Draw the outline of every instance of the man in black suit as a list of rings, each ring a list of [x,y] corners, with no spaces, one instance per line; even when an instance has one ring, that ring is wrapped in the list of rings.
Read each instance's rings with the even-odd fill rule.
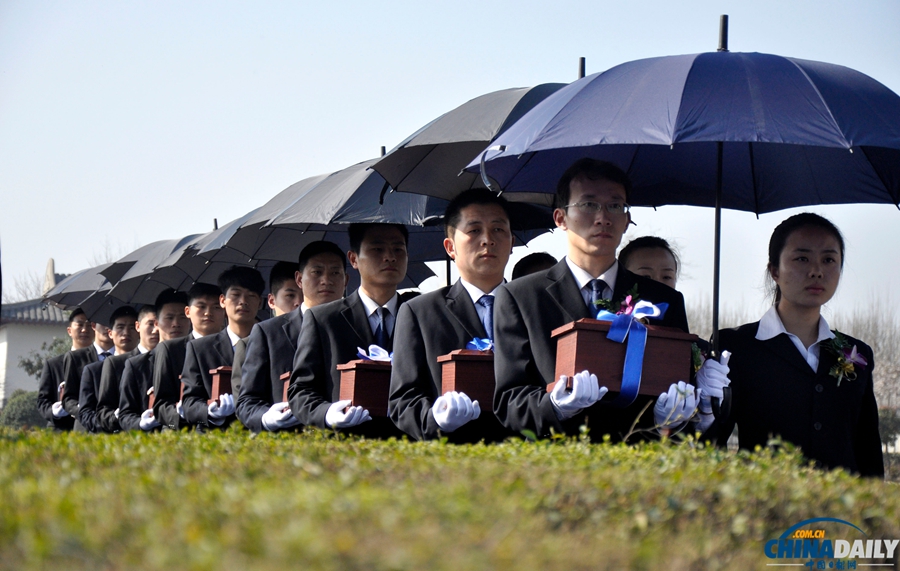
[[[391,418],[399,428],[418,441],[447,435],[451,441],[468,442],[499,440],[507,433],[492,414],[490,402],[473,401],[464,393],[442,395],[442,373],[437,358],[465,346],[475,338],[493,338],[493,300],[504,281],[504,271],[514,243],[506,200],[487,190],[480,189],[463,192],[448,205],[444,218],[446,235],[444,244],[449,256],[455,261],[461,279],[455,284],[418,297],[402,306],[397,321],[389,407]]]
[[[262,295],[266,284],[258,271],[249,267],[233,266],[219,276],[218,285],[222,292],[219,301],[228,318],[227,328],[217,334],[192,341],[187,345],[181,381],[185,384],[183,399],[184,420],[203,429],[216,428],[226,428],[234,418],[234,397],[229,393],[219,395],[218,399],[208,404],[212,391],[212,376],[210,371],[224,366],[231,367],[233,363],[236,343],[245,343],[256,321],[256,316],[262,305]]]
[[[612,164],[583,158],[569,168],[559,182],[555,199],[554,221],[557,227],[566,232],[568,256],[552,268],[512,281],[498,292],[495,304],[495,361],[496,387],[494,409],[501,423],[516,433],[528,430],[540,437],[550,436],[551,432],[577,434],[580,425],[587,424],[592,439],[600,440],[605,433],[617,440],[625,434],[648,399],[640,396],[631,406],[619,409],[600,402],[608,389],[599,386],[595,376],[586,371],[573,376],[571,392],[566,391],[566,378],[548,395],[546,386],[555,380],[556,341],[550,337],[553,329],[582,318],[593,318],[597,311],[596,300],[603,299],[620,302],[635,285],[641,300],[670,304],[663,319],[650,320],[654,324],[688,329],[683,297],[680,293],[666,286],[631,273],[616,262],[616,250],[631,219],[627,202],[631,186],[626,174]],[[639,427],[645,428],[658,423],[649,412],[640,419]],[[669,403],[669,407],[684,406],[685,400],[680,398]]]
[[[388,351],[393,349],[392,335],[400,300],[396,290],[406,274],[408,258],[407,250],[408,232],[405,226],[390,224],[354,224],[349,227],[350,250],[347,254],[352,267],[359,271],[361,284],[358,290],[346,298],[309,309],[304,316],[288,394],[292,413],[302,424],[325,428],[350,429],[370,420],[369,427],[355,429],[363,434],[381,437],[400,434],[389,418],[380,418],[372,422],[369,411],[340,399],[340,372],[336,367],[358,358],[356,349],[376,344]]]
[[[102,432],[97,413],[102,371],[107,367],[114,357],[119,357],[119,361],[124,364],[124,359],[133,355],[139,340],[139,334],[137,328],[138,313],[130,306],[121,306],[112,313],[109,324],[109,333],[114,345],[116,354],[105,359],[85,366],[81,381],[79,401],[79,414],[78,419],[86,431],[94,433]],[[156,317],[152,315],[151,320]]]
[[[215,284],[195,283],[188,292],[188,305],[184,310],[191,323],[192,331],[187,335],[162,342],[156,347],[153,370],[153,386],[155,397],[152,416],[166,428],[176,430],[189,425],[184,421],[181,392],[181,376],[184,366],[187,345],[194,340],[219,333],[223,330],[225,314],[219,302],[221,291]]]
[[[159,427],[160,423],[154,418],[152,409],[148,407],[149,397],[148,391],[152,388],[153,367],[156,355],[156,347],[147,352],[127,359],[122,375],[118,392],[119,400],[117,417],[121,430],[140,430],[149,431]],[[188,303],[187,293],[173,291],[167,291],[160,294],[154,306],[157,318],[156,327],[160,343],[188,335],[190,331],[190,322],[185,313]]]
[[[310,308],[342,298],[348,279],[346,271],[344,254],[337,245],[326,241],[316,241],[306,246],[299,255],[299,263],[292,279],[295,286],[302,296],[302,303],[294,310],[254,325],[247,343],[246,356],[242,366],[242,382],[236,406],[236,414],[243,424],[255,433],[264,430],[274,431],[299,425],[299,421],[291,413],[288,403],[283,401],[283,382],[280,375],[291,372],[303,317],[306,311]],[[270,290],[276,291],[274,300],[283,299],[282,292],[284,285],[272,284],[270,279]],[[270,305],[273,297],[270,293]]]
[[[59,417],[63,411],[74,418],[74,430],[79,431],[85,431],[79,419],[79,403],[81,388],[81,381],[84,369],[89,364],[104,360],[107,356],[113,356],[114,348],[108,326],[100,323],[91,322],[91,326],[94,332],[94,341],[91,346],[71,351],[64,356],[63,367],[64,396],[61,402],[53,404],[53,415]]]
[[[65,353],[45,360],[39,384],[38,399],[38,409],[40,413],[48,422],[47,426],[59,430],[72,430],[74,423],[74,418],[66,412],[59,400],[59,386],[64,377],[64,365]],[[94,331],[83,310],[77,308],[69,315],[69,322],[66,332],[72,340],[71,351],[87,348],[93,344],[94,338]]]

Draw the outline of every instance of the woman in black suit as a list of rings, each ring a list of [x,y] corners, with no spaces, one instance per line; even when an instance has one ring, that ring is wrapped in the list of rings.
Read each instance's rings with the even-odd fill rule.
[[[697,373],[705,378],[697,384],[727,384],[726,374],[733,390],[733,412],[720,433],[720,443],[727,439],[736,423],[741,448],[752,449],[757,445],[765,446],[771,437],[779,437],[800,447],[806,456],[825,468],[843,468],[863,476],[884,477],[884,470],[872,374],[874,363],[872,349],[861,341],[830,329],[820,313],[821,306],[832,298],[839,282],[844,256],[844,243],[841,233],[831,222],[815,214],[803,213],[787,219],[776,228],[770,240],[767,271],[774,285],[774,304],[759,321],[719,332],[721,349],[732,353],[725,365],[711,362]]]

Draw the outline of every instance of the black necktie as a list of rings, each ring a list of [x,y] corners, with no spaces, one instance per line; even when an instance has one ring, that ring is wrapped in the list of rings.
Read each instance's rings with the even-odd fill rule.
[[[607,286],[607,285],[603,280],[599,279],[592,279],[589,283],[591,290],[591,304],[590,309],[595,313],[599,308],[595,303],[603,298],[603,293]]]
[[[389,314],[389,310],[384,307],[379,307],[377,311],[378,315],[378,324],[375,333],[375,343],[380,347],[384,349],[388,349],[389,336],[387,328],[387,317]]]
[[[493,340],[493,315],[492,317],[493,310],[494,296],[490,295],[484,295],[478,300],[478,304],[485,308],[482,318],[482,322],[488,338]]]

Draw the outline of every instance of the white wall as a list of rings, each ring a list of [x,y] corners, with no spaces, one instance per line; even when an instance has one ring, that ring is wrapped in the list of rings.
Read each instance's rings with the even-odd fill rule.
[[[25,357],[32,351],[40,351],[43,343],[52,341],[53,337],[62,337],[66,336],[65,326],[55,325],[40,325],[6,324],[0,327],[0,408],[4,405],[9,396],[17,389],[23,389],[27,391],[36,391],[38,387],[38,380],[27,375],[24,370],[18,367],[19,357]]]

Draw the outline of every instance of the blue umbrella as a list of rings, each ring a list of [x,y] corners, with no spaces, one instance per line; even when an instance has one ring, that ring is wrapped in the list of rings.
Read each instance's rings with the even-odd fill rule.
[[[625,170],[634,183],[631,204],[645,206],[670,204],[716,206],[713,318],[714,347],[717,343],[720,215],[721,207],[761,213],[810,204],[888,203],[900,206],[900,96],[868,76],[845,67],[766,54],[721,52],[664,57],[633,61],[576,81],[546,98],[497,139],[467,170],[479,170],[504,192],[553,192],[562,172],[578,158],[589,157],[611,161]]]

